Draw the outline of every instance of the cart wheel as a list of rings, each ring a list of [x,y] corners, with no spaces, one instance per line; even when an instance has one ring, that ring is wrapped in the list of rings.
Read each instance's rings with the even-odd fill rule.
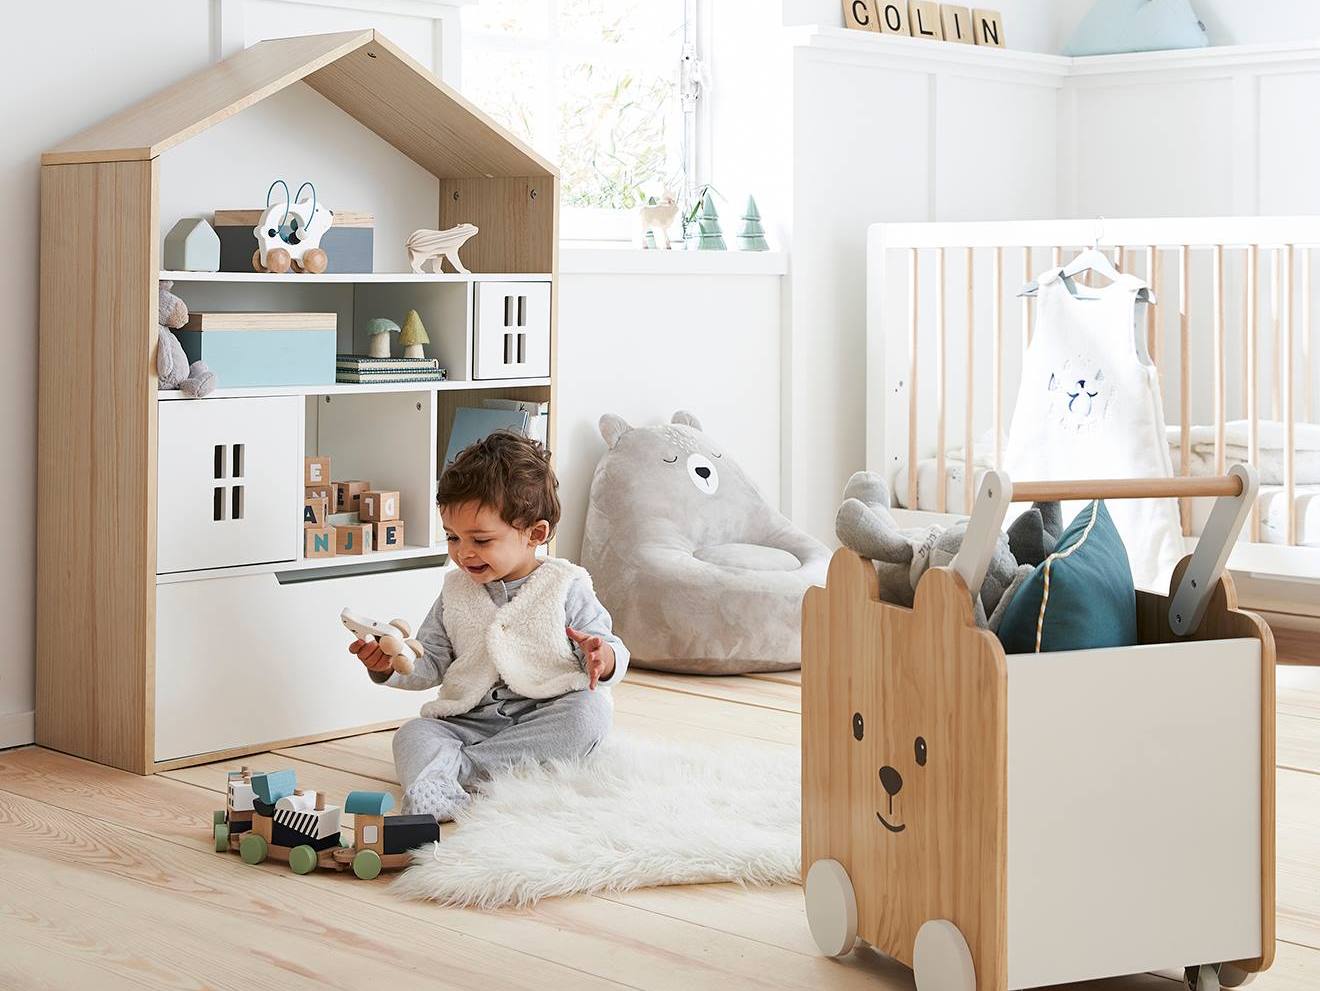
[[[852,950],[857,938],[857,906],[853,887],[844,866],[834,859],[823,859],[814,862],[808,872],[805,887],[806,910],[809,928],[816,945],[824,955],[832,957],[842,956]]]
[[[1229,989],[1242,987],[1252,982],[1258,975],[1254,972],[1246,971],[1230,963],[1221,963],[1218,970],[1220,988]]]
[[[291,257],[288,251],[282,248],[273,248],[267,251],[266,260],[266,271],[278,274],[288,272],[291,265]]]
[[[213,826],[214,847],[216,852],[226,852],[230,849],[229,838],[230,834],[229,827],[223,823],[218,823]]]
[[[1184,973],[1184,982],[1189,991],[1220,991],[1221,987],[1217,965],[1211,964],[1202,964],[1200,965],[1186,967]]]
[[[244,862],[253,865],[259,864],[266,859],[268,852],[268,844],[264,838],[254,833],[249,833],[242,838],[239,848],[240,855]]]
[[[226,822],[226,814],[225,810],[217,810],[213,812],[213,825],[218,825]]]
[[[289,865],[294,874],[305,875],[315,869],[318,860],[317,853],[311,846],[303,844],[290,850]]]
[[[373,850],[362,850],[357,853],[352,862],[352,867],[355,874],[359,879],[368,880],[374,879],[380,874],[382,867],[380,856]]]
[[[913,950],[913,967],[917,991],[976,991],[976,979],[973,961],[965,939],[956,925],[944,918],[926,921],[918,931]]]
[[[252,262],[254,271],[258,272],[262,272],[266,271],[261,262],[259,249],[253,251]]]
[[[319,248],[313,248],[304,252],[301,262],[302,269],[306,272],[312,274],[319,274],[324,272],[328,266],[328,257],[326,252]]]

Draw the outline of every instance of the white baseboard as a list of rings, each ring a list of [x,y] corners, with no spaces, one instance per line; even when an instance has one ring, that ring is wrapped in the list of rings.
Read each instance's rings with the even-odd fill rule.
[[[35,738],[34,729],[34,711],[5,714],[0,714],[0,749],[33,744]]]

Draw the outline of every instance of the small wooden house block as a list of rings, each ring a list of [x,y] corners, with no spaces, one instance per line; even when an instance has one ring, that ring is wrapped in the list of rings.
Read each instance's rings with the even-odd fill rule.
[[[1003,36],[1002,20],[1000,12],[986,9],[973,9],[972,14],[975,45],[1005,48]]]
[[[940,11],[944,40],[957,43],[970,45],[974,44],[972,15],[970,9],[962,6],[947,4],[940,4]]]
[[[333,557],[336,553],[336,536],[334,527],[324,526],[304,529],[304,557],[309,559]]]
[[[329,485],[330,481],[330,457],[305,457],[304,487]]]
[[[876,0],[843,0],[843,20],[845,28],[858,30],[879,31],[879,19],[877,11]]]
[[[305,499],[303,515],[303,523],[305,528],[325,528],[329,505],[328,499],[321,497]]]
[[[380,521],[373,524],[373,545],[375,550],[380,551],[401,549],[404,545],[404,524],[401,520]]]
[[[880,0],[877,7],[879,31],[884,34],[910,35],[910,30],[906,0]]]
[[[166,270],[198,272],[214,272],[220,269],[220,239],[213,227],[204,218],[186,218],[178,221],[165,238],[162,253],[162,265]]]
[[[362,493],[370,489],[370,482],[362,480],[350,480],[333,483],[333,490],[332,513],[360,512],[360,498]]]
[[[918,37],[939,40],[943,39],[939,5],[935,0],[909,0],[908,7],[910,31],[912,37]]]
[[[340,555],[361,555],[371,551],[372,531],[372,525],[368,523],[358,523],[356,524],[338,525],[334,526],[335,536],[335,554]]]
[[[400,503],[398,491],[368,490],[360,495],[359,515],[363,522],[381,522],[399,519],[399,511]]]

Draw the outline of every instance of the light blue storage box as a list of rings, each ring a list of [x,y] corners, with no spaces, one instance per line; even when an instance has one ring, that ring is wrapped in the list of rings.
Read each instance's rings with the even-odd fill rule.
[[[221,388],[268,386],[334,384],[336,376],[337,329],[335,313],[310,313],[206,312],[191,314],[188,323],[176,333],[190,362],[201,360],[214,372]]]

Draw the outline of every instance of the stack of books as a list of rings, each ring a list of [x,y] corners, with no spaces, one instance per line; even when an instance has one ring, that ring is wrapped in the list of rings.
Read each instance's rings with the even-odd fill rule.
[[[348,354],[339,354],[336,360],[336,382],[348,384],[363,384],[441,381],[446,379],[446,370],[438,365],[438,360],[431,358],[377,358]]]

